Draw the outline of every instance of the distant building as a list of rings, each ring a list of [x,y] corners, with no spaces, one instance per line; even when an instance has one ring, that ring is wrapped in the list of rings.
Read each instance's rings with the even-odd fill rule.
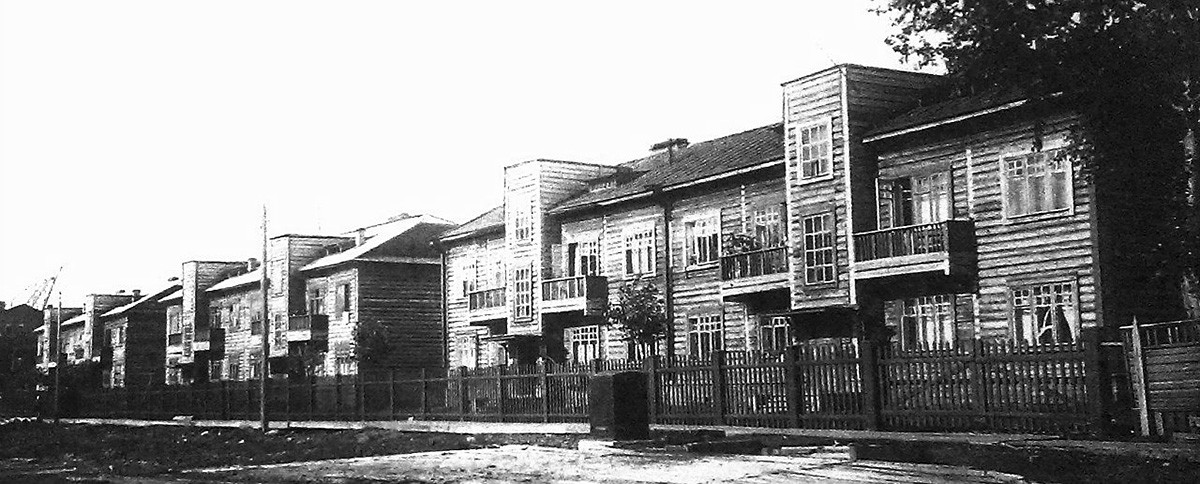
[[[162,344],[165,334],[165,316],[163,298],[181,289],[179,284],[172,285],[141,297],[127,304],[103,313],[100,317],[103,330],[101,355],[102,383],[105,387],[128,387],[147,386],[160,383],[164,380],[164,348]]]

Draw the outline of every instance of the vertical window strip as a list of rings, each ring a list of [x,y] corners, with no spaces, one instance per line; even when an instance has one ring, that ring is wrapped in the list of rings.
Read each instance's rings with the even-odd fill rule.
[[[833,240],[832,214],[826,213],[817,215],[805,217],[802,221],[804,233],[805,284],[811,284],[827,283],[835,281],[835,252]]]

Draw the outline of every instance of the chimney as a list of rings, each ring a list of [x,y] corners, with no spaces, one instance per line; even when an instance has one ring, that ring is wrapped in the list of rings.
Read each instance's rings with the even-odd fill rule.
[[[257,258],[248,258],[246,266],[247,272],[251,272],[255,270],[259,267],[259,262]]]
[[[668,154],[668,163],[673,162],[675,158],[675,153],[677,150],[681,150],[689,146],[689,141],[685,138],[670,138],[670,139],[654,144],[650,149],[655,152],[666,150]]]
[[[139,289],[132,289],[131,291],[132,295],[135,299],[140,298],[141,294],[141,290]]]
[[[356,232],[356,246],[360,246],[364,244],[365,240],[365,228],[359,228]]]

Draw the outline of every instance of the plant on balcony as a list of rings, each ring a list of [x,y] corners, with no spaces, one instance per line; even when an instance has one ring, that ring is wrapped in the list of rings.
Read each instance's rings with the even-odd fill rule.
[[[751,234],[741,233],[734,233],[729,235],[726,241],[725,253],[730,254],[737,254],[755,251],[763,248],[758,238]]]
[[[656,286],[651,282],[632,281],[621,285],[616,302],[610,302],[606,315],[607,321],[622,328],[631,340],[638,344],[648,345],[654,351],[657,346],[655,342],[668,336],[671,331],[671,322],[665,313],[663,297]]]
[[[353,330],[353,340],[355,344],[356,355],[360,364],[376,366],[383,364],[391,351],[387,327],[377,320],[359,321]]]

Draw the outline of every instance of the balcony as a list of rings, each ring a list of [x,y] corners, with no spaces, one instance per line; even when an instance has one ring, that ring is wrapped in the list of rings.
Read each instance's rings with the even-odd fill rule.
[[[542,300],[540,308],[543,313],[582,311],[584,315],[602,315],[607,308],[608,290],[607,278],[602,276],[576,276],[542,281]]]
[[[169,334],[167,338],[167,342],[168,346],[181,346],[183,342],[183,333],[174,333],[173,334]]]
[[[319,314],[311,314],[307,315],[294,315],[289,317],[286,330],[286,338],[285,342],[309,342],[309,341],[321,343],[327,341],[328,335],[329,319],[327,315]],[[276,341],[278,337],[272,339],[272,346],[277,346]]]
[[[194,341],[193,348],[195,352],[210,352],[210,355],[215,356],[223,355],[225,347],[225,329],[219,327],[215,328],[202,328],[197,330]]]
[[[975,258],[974,226],[972,221],[951,220],[937,223],[893,228],[855,234],[855,260],[853,271],[857,279],[879,278],[907,274],[938,272],[948,275],[969,272]]]
[[[505,288],[496,288],[471,292],[467,294],[468,300],[468,319],[471,325],[486,325],[488,321],[506,318],[508,311]]]
[[[723,296],[733,296],[788,288],[789,276],[788,247],[781,246],[722,256],[721,261],[721,290]]]

